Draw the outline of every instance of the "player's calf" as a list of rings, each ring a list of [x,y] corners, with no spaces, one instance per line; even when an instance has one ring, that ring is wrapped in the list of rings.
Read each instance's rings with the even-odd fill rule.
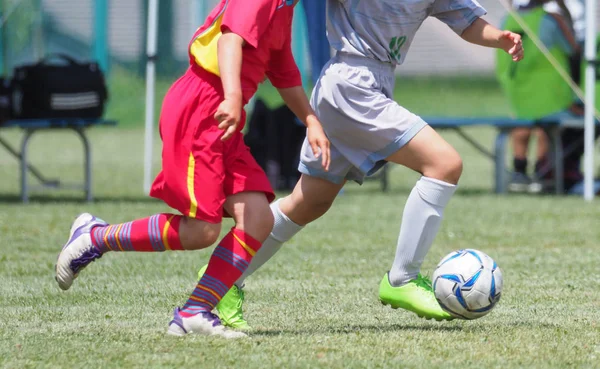
[[[330,208],[345,183],[337,184],[321,178],[303,174],[293,191],[290,195],[281,200],[280,207],[281,211],[298,225],[305,225],[323,216]]]

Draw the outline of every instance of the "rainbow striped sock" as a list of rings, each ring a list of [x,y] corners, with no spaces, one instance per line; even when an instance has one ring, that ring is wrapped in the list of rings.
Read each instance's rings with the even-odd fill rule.
[[[187,301],[181,309],[181,316],[188,317],[197,314],[203,311],[212,311],[222,298],[244,272],[247,268],[256,252],[261,247],[261,243],[239,229],[233,228],[221,241],[214,251],[209,261],[207,269]]]
[[[179,226],[182,216],[171,214],[157,214],[150,217],[125,223],[93,228],[91,232],[92,243],[102,254],[111,251],[161,252],[168,250],[183,250],[179,237]]]

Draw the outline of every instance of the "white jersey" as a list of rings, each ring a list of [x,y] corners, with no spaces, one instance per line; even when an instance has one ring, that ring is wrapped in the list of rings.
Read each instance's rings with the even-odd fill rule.
[[[364,56],[397,65],[402,64],[417,31],[425,19],[429,16],[435,17],[447,24],[451,29],[459,35],[478,18],[486,14],[485,9],[475,0],[327,0],[327,35],[331,46],[337,51],[354,55]]]

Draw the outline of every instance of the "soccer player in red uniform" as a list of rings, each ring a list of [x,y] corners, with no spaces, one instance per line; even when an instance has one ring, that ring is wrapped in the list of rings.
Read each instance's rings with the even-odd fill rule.
[[[241,131],[245,117],[243,107],[250,99],[266,76],[278,90],[286,104],[307,125],[307,136],[316,156],[321,154],[323,167],[327,171],[329,160],[329,142],[302,89],[300,74],[291,53],[291,29],[294,0],[222,0],[195,34],[189,46],[190,68],[169,90],[164,100],[160,120],[160,132],[163,143],[162,168],[152,187],[151,196],[161,199],[183,215],[160,214],[126,223],[110,225],[88,213],[80,215],[72,225],[69,238],[59,255],[56,266],[56,279],[61,289],[67,290],[82,269],[108,251],[159,252],[169,250],[194,250],[209,247],[216,241],[221,229],[222,215],[228,215],[234,218],[236,224],[213,251],[207,270],[182,308],[176,308],[168,330],[168,334],[181,335],[195,333],[236,338],[245,334],[224,328],[212,310],[245,270],[273,227],[273,218],[269,205],[275,196],[265,174],[253,158],[244,142]]]

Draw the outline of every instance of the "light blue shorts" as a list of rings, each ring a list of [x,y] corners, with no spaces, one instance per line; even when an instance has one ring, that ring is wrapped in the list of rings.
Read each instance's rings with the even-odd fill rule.
[[[361,184],[365,177],[373,174],[386,164],[385,158],[396,152],[413,138],[426,124],[420,117],[408,111],[393,100],[393,92],[395,79],[394,66],[374,59],[338,53],[324,68],[311,97],[311,104],[320,120],[331,143],[331,162],[329,171],[325,172],[321,165],[321,159],[314,156],[306,138],[300,156],[299,171],[304,174],[325,179],[338,184],[346,180],[353,180]]]

